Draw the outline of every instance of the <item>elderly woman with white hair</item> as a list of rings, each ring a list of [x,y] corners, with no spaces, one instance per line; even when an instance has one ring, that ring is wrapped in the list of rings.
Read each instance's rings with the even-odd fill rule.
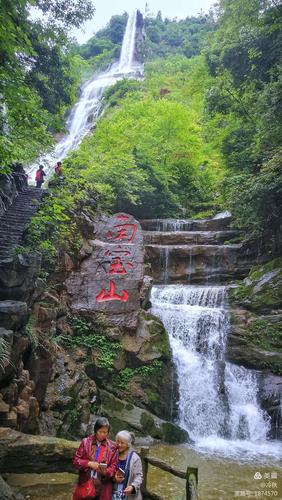
[[[116,434],[116,443],[118,451],[118,467],[114,479],[113,495],[112,500],[142,500],[142,495],[140,489],[143,479],[142,464],[139,455],[133,450],[132,446],[134,442],[134,435],[124,429]]]

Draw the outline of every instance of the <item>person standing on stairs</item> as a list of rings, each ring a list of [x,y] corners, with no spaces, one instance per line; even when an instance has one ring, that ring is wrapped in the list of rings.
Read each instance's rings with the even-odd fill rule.
[[[61,177],[62,175],[62,163],[59,161],[58,161],[55,166],[54,168],[55,174],[57,177]]]
[[[41,164],[36,172],[35,180],[36,182],[36,187],[40,189],[44,181],[44,176],[45,178],[46,174],[43,169],[44,169],[44,166],[42,165]]]

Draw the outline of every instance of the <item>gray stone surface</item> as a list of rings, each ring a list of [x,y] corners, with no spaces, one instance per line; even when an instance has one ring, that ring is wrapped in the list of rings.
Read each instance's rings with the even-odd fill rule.
[[[0,301],[0,327],[12,329],[16,329],[22,327],[26,323],[28,318],[27,309],[27,305],[25,302],[9,300]]]
[[[111,217],[102,216],[95,224],[93,238],[90,242],[93,248],[93,253],[82,261],[79,271],[73,272],[66,282],[68,292],[71,298],[71,308],[74,313],[82,313],[94,316],[98,313],[104,313],[107,323],[112,326],[125,326],[132,329],[137,325],[138,315],[140,308],[140,292],[143,276],[143,263],[142,232],[139,224],[132,216],[125,214],[116,214]]]
[[[8,428],[0,428],[0,469],[2,473],[21,473],[36,472],[40,473],[51,472],[73,472],[74,470],[71,461],[74,452],[79,445],[79,442],[66,440],[52,437],[27,435]]]
[[[123,400],[120,400],[106,391],[102,390],[100,392],[102,403],[101,409],[102,413],[110,417],[112,427],[115,432],[124,427],[132,431],[137,432],[137,435],[146,436],[150,436],[156,439],[162,439],[167,442],[171,443],[175,443],[191,442],[188,433],[173,423],[167,422],[147,411]]]
[[[17,493],[14,493],[10,486],[6,483],[2,477],[0,475],[0,499],[3,500],[24,500],[24,498],[21,494]]]

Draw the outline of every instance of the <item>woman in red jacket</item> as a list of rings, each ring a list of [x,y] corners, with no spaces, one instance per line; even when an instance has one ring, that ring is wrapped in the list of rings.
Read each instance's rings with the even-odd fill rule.
[[[81,486],[93,478],[96,490],[96,496],[92,499],[107,500],[111,500],[113,485],[112,479],[115,475],[117,469],[118,459],[116,445],[108,437],[110,425],[106,418],[101,417],[96,420],[94,427],[94,434],[83,439],[78,449],[75,453],[73,459],[73,464],[79,471],[79,480],[78,484]],[[84,498],[74,492],[74,499]]]

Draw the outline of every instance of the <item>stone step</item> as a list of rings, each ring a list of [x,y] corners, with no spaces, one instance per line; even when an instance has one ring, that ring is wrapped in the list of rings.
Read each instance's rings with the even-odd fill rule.
[[[2,261],[13,257],[13,249],[19,244],[31,218],[36,212],[39,206],[43,196],[44,190],[35,188],[26,188],[15,198],[13,204],[9,207],[7,211],[3,213],[0,219],[0,260]]]
[[[17,235],[19,236],[13,238],[8,235],[8,236],[2,239],[2,241],[0,238],[0,248],[3,248],[5,246],[9,247],[14,244],[15,244],[21,240],[21,235]]]
[[[219,231],[228,229],[230,224],[231,218],[226,216],[225,218],[213,219],[203,219],[199,220],[191,219],[144,219],[139,221],[143,230],[146,231],[179,232],[180,231]]]
[[[149,231],[143,231],[144,244],[170,245],[195,244],[205,244],[203,245],[221,244],[234,238],[239,236],[241,234],[237,231],[228,230],[224,231],[179,231],[171,232]]]
[[[19,224],[23,224],[31,218],[35,213],[36,212],[33,212],[25,216],[24,215],[20,215],[14,214],[13,216],[9,216],[5,219],[5,223],[8,225]],[[0,218],[0,222],[2,222],[1,220]]]

